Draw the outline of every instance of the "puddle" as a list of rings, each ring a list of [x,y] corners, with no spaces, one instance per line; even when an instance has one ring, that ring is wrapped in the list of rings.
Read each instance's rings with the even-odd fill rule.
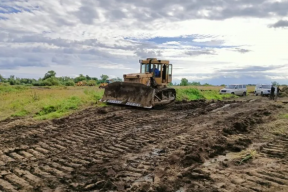
[[[151,151],[152,156],[158,156],[164,153],[165,153],[165,149],[153,149],[152,153]]]
[[[154,182],[154,176],[152,174],[148,174],[150,175],[147,175],[136,180],[135,180],[134,184],[142,182],[152,182],[150,183]]]
[[[206,160],[203,165],[204,166],[206,167],[214,165],[218,163],[219,162],[228,161],[234,158],[232,157],[235,157],[235,153],[228,153],[224,156],[225,155],[221,155],[215,158]]]
[[[175,192],[186,192],[186,188],[185,190],[182,186],[180,189]]]
[[[184,118],[188,116],[188,114],[182,114],[184,115],[179,115],[173,118],[174,119],[180,119]]]
[[[216,109],[211,112],[216,112],[225,108],[229,107],[231,104],[225,104],[224,106]]]

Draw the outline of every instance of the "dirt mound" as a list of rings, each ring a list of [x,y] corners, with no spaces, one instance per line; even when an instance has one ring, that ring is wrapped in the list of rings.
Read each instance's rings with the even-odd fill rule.
[[[270,111],[266,109],[262,109],[252,112],[248,115],[244,113],[238,113],[235,115],[226,119],[225,124],[225,128],[224,126],[223,131],[224,135],[240,134],[241,133],[250,132],[254,125],[260,124],[265,122],[266,117],[271,115],[271,111]],[[218,122],[215,124],[223,124],[223,122]]]
[[[281,97],[288,97],[288,86],[284,86],[281,90],[280,94],[278,95]]]
[[[182,100],[184,101],[179,101],[175,102],[175,105],[171,106],[171,110],[187,110],[191,109],[202,108],[208,105],[208,103],[203,100],[198,100],[190,101]]]

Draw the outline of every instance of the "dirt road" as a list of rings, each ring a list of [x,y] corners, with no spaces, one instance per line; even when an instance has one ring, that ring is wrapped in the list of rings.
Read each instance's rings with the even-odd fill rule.
[[[278,191],[288,187],[288,177],[287,156],[288,140],[285,136],[285,121],[277,120],[278,114],[286,110],[286,105],[273,103],[266,100],[255,100],[241,101],[227,101],[209,102],[201,101],[176,103],[166,108],[157,110],[147,110],[123,107],[110,107],[98,109],[91,108],[62,119],[37,123],[32,123],[22,120],[0,122],[0,191],[128,191],[175,191],[179,192],[198,191],[266,191]]]

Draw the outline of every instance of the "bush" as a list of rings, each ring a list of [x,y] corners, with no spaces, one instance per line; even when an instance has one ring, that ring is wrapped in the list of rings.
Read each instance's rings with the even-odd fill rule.
[[[75,86],[75,85],[74,81],[70,80],[70,81],[65,82],[65,86]]]
[[[96,86],[97,84],[98,83],[94,80],[90,80],[87,82],[88,86]]]

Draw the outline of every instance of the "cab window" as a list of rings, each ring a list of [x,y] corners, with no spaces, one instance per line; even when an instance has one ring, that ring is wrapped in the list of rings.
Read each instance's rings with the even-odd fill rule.
[[[172,65],[170,63],[169,68],[169,75],[172,75]]]
[[[142,64],[141,71],[141,73],[145,73],[146,72],[145,67],[147,66]]]
[[[157,77],[160,77],[161,75],[161,65],[159,64],[151,64],[151,67],[150,72],[155,72],[154,73],[156,78]],[[153,67],[155,67],[154,71],[153,71]]]
[[[242,87],[242,85],[239,85],[239,89],[243,88]]]
[[[141,71],[141,73],[147,73],[145,72],[149,73],[150,72],[149,65],[150,64],[142,64]],[[153,68],[153,65],[150,66]]]

